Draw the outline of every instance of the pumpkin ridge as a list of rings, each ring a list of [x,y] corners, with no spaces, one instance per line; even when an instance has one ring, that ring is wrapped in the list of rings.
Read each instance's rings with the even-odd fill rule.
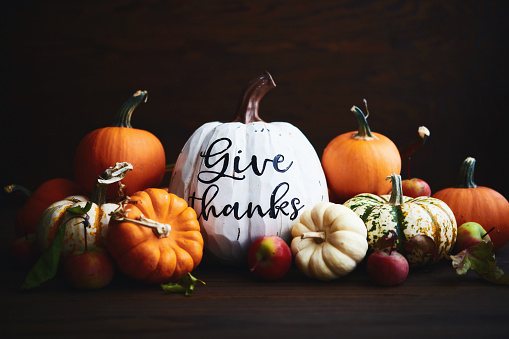
[[[145,279],[147,281],[153,281],[164,280],[161,278],[168,275],[168,278],[164,279],[170,281],[174,275],[178,268],[178,257],[176,252],[174,248],[165,247],[163,242],[159,242],[159,258],[158,263],[154,269],[149,273]],[[163,273],[166,272],[166,274]]]
[[[437,219],[428,207],[430,205],[435,206],[445,213],[448,213],[439,205],[435,205],[432,201],[428,201],[429,205],[425,204],[421,204],[419,200],[417,201],[413,201],[411,202],[417,205],[424,210],[429,217],[429,218],[432,222],[433,239],[436,245],[439,242],[442,235],[442,229],[440,224],[439,224]],[[429,236],[428,234],[425,235]]]

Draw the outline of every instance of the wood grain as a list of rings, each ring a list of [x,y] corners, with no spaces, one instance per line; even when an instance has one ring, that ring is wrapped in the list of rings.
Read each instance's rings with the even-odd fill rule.
[[[166,336],[195,338],[204,337],[231,337],[256,338],[260,336],[306,338],[321,336],[372,337],[393,338],[395,330],[399,335],[420,338],[435,336],[440,338],[489,337],[505,337],[509,328],[505,317],[509,291],[507,287],[488,284],[471,272],[464,276],[457,276],[449,262],[444,261],[431,267],[413,270],[402,285],[391,287],[375,286],[368,281],[363,263],[348,276],[329,282],[322,282],[305,277],[294,267],[280,280],[272,282],[255,280],[246,267],[233,268],[203,263],[192,273],[207,284],[198,286],[190,297],[164,292],[157,286],[144,285],[117,274],[112,284],[104,289],[95,291],[75,291],[59,276],[37,289],[24,293],[18,292],[17,288],[24,276],[22,271],[9,269],[1,272],[0,295],[3,306],[0,310],[0,321],[3,335],[12,338],[39,336],[46,337],[101,337],[140,336],[146,338]],[[498,264],[505,270],[509,269],[509,250],[498,252]]]

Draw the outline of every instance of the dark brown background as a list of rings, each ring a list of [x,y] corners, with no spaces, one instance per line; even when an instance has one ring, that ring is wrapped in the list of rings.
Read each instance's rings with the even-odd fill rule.
[[[248,81],[265,70],[270,71],[278,86],[261,101],[261,115],[266,121],[289,121],[306,134],[320,156],[331,138],[358,127],[350,107],[368,99],[371,115],[369,119],[372,130],[388,136],[400,147],[414,138],[419,125],[426,125],[432,133],[424,148],[412,158],[412,174],[428,181],[434,191],[455,184],[460,163],[469,155],[477,158],[476,181],[509,196],[509,184],[503,163],[507,157],[506,127],[508,56],[506,52],[509,10],[505,0],[401,1],[397,0],[231,1],[132,1],[4,0],[0,9],[1,149],[0,185],[19,183],[33,189],[50,177],[72,177],[73,154],[79,142],[89,131],[111,124],[119,106],[139,88],[149,91],[149,100],[135,111],[133,126],[151,131],[163,142],[169,163],[175,161],[189,135],[206,121],[233,119],[240,93]],[[412,272],[402,286],[384,289],[369,283],[363,265],[344,279],[324,284],[304,277],[294,266],[282,281],[265,284],[253,279],[247,269],[233,270],[200,264],[195,275],[208,284],[197,288],[191,298],[163,293],[158,286],[144,286],[118,276],[111,286],[95,293],[79,292],[71,288],[61,276],[32,293],[15,293],[26,272],[1,269],[0,326],[7,337],[62,336],[82,337],[123,335],[204,337],[309,337],[340,333],[347,337],[393,337],[395,328],[402,337],[429,338],[502,337],[507,334],[508,287],[488,284],[474,274],[459,277],[445,260],[440,265]],[[11,242],[14,211],[22,201],[1,194],[2,249]],[[506,273],[509,263],[507,248],[496,256]],[[2,250],[0,266],[8,259]]]
[[[424,148],[412,158],[411,174],[429,181],[433,191],[455,185],[460,164],[468,155],[476,158],[476,183],[496,189],[509,198],[509,183],[506,178],[507,169],[502,166],[508,144],[503,123],[508,105],[506,81],[508,74],[506,46],[508,9],[504,1],[404,1],[392,0],[370,1],[157,1],[7,1],[2,5],[2,81],[1,186],[17,182],[33,189],[51,177],[72,177],[73,153],[80,140],[91,130],[111,124],[120,105],[138,89],[148,90],[149,100],[134,112],[133,126],[151,131],[163,142],[169,163],[174,162],[188,137],[202,124],[209,121],[233,119],[241,91],[249,80],[268,69],[278,85],[261,102],[261,117],[268,121],[288,121],[303,131],[320,155],[329,141],[337,135],[357,128],[357,122],[349,109],[353,104],[363,108],[363,97],[369,102],[371,129],[389,137],[399,146],[403,146],[415,137],[419,125],[430,128],[431,135]],[[402,175],[406,177],[405,163]]]

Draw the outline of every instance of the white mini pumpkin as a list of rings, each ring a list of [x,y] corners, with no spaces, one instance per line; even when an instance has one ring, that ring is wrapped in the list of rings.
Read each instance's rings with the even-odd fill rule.
[[[250,243],[264,235],[277,235],[288,241],[291,234],[291,229],[303,210],[321,201],[328,201],[327,183],[319,159],[314,148],[300,130],[287,122],[264,122],[258,116],[258,103],[265,93],[276,85],[269,73],[265,73],[250,82],[244,93],[239,110],[239,115],[235,121],[226,123],[210,122],[203,125],[194,132],[183,148],[176,162],[169,187],[169,191],[186,200],[197,213],[204,237],[206,253],[214,259],[230,264],[244,264]]]
[[[36,239],[39,246],[43,251],[49,248],[60,228],[61,227],[66,227],[62,247],[62,255],[66,256],[76,250],[85,250],[85,240],[88,246],[105,247],[108,227],[111,213],[120,207],[115,203],[107,203],[105,200],[107,185],[119,181],[124,178],[126,172],[132,170],[132,165],[128,163],[118,163],[113,167],[109,168],[98,180],[90,198],[83,196],[70,196],[49,206],[42,214],[39,220],[36,230]],[[70,213],[74,209],[84,209],[89,202],[91,204],[90,208],[85,214]]]
[[[293,227],[291,247],[296,266],[307,276],[323,280],[329,280],[336,279],[353,271],[364,258],[368,250],[367,231],[363,221],[357,214],[345,206],[328,202],[317,203],[312,209],[306,210],[301,216],[299,222]]]

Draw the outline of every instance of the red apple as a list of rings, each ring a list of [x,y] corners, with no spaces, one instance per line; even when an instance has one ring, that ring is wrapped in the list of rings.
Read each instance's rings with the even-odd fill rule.
[[[64,260],[64,271],[66,279],[75,287],[79,289],[98,289],[107,286],[112,281],[114,273],[114,265],[110,256],[106,250],[94,246],[90,246],[85,250],[78,250],[68,255]]]
[[[414,198],[421,196],[427,196],[427,197],[431,196],[431,189],[428,183],[421,179],[417,178],[408,179],[402,180],[402,187],[403,195]]]
[[[270,235],[268,236],[263,236],[257,239],[250,245],[248,253],[248,265],[252,273],[258,277],[267,280],[275,280],[280,278],[286,274],[290,267],[292,262],[292,256],[291,249],[285,241],[279,237],[274,235]]]
[[[479,223],[473,222],[466,222],[459,226],[457,230],[457,236],[454,251],[456,253],[458,253],[465,249],[467,249],[472,246],[479,242],[483,241],[491,242],[491,239],[488,233]]]
[[[40,251],[36,241],[35,233],[31,233],[26,236],[20,237],[13,241],[11,245],[11,255],[13,262],[17,265],[21,267],[28,267],[34,264],[40,255]]]
[[[369,279],[373,282],[380,285],[385,285],[387,286],[400,284],[407,278],[409,271],[409,265],[407,259],[399,253],[393,250],[384,250],[377,249],[368,257],[367,264],[367,271]]]

